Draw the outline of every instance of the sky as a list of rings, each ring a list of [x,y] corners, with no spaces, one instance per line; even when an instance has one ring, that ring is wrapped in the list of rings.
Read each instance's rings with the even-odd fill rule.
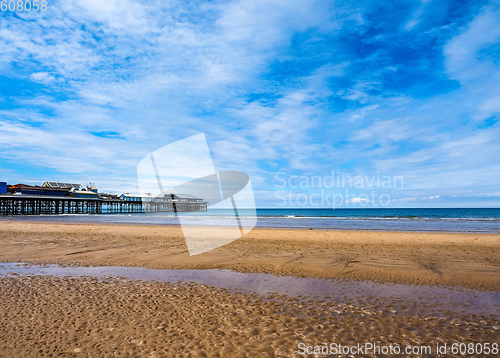
[[[250,176],[258,207],[330,207],[336,194],[338,206],[443,207],[500,207],[500,1],[326,1],[304,0],[172,1],[95,0],[49,1],[45,12],[0,11],[0,181],[41,185],[44,180],[95,184],[101,192],[138,193],[137,164],[151,152],[178,140],[204,132],[216,169],[243,171]]]

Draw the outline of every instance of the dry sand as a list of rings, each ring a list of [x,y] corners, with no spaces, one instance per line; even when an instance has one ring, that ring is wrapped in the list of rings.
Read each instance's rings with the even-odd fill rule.
[[[255,229],[243,238],[221,248],[195,256],[189,256],[182,235],[181,229],[177,227],[90,224],[63,224],[2,221],[0,225],[0,262],[60,263],[73,265],[112,266],[134,266],[150,268],[179,269],[206,269],[210,268],[229,269],[245,272],[257,272],[309,277],[330,278],[344,278],[385,282],[458,286],[487,290],[500,290],[500,234],[470,234],[402,232],[344,231],[265,229]]]

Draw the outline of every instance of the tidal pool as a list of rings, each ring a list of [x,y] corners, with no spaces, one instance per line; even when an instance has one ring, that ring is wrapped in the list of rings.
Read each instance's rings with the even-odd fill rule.
[[[182,282],[186,283],[191,282],[228,290],[233,293],[256,294],[267,299],[271,293],[307,302],[308,300],[329,301],[382,311],[394,315],[426,315],[441,316],[455,314],[500,318],[500,292],[482,291],[467,288],[397,284],[335,279],[301,278],[258,273],[242,273],[229,270],[171,270],[113,266],[99,267],[83,267],[52,265],[33,265],[22,263],[0,263],[0,276],[31,275],[48,275],[60,277],[91,277],[99,279],[120,278],[130,280],[151,281],[177,283]]]

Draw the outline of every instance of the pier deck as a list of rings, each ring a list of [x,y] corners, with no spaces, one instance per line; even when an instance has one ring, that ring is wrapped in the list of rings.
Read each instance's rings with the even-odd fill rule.
[[[179,212],[194,212],[207,211],[207,203],[183,203],[168,201],[152,201],[148,202],[136,201],[128,201],[112,199],[94,198],[64,197],[28,195],[10,195],[0,195],[0,215],[36,215],[47,214],[51,215],[66,214],[106,214],[129,213]]]

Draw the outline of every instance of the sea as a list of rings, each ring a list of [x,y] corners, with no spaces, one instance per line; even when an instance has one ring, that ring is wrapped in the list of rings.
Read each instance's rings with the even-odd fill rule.
[[[356,230],[401,231],[484,233],[500,233],[500,208],[341,208],[333,209],[279,208],[263,208],[255,210],[242,209],[237,211],[238,216],[251,222],[258,228],[277,228],[327,230]],[[163,213],[147,214],[135,213],[137,214],[59,215],[21,216],[0,217],[0,221],[5,220],[36,221],[79,223],[104,223],[145,225],[164,225],[173,226],[180,225],[179,219],[175,213]],[[204,213],[183,213],[183,225],[203,226],[208,222],[212,225],[229,226],[234,219],[234,211],[227,209],[209,210]]]

